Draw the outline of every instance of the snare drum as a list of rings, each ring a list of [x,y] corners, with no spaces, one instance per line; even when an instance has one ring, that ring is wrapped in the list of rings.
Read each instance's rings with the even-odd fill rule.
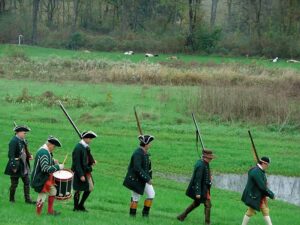
[[[71,190],[72,189],[73,173],[72,171],[67,169],[62,169],[64,170],[60,170],[53,173],[53,175],[55,182],[57,191],[56,198],[56,199],[60,200],[64,200],[68,199],[72,197]]]

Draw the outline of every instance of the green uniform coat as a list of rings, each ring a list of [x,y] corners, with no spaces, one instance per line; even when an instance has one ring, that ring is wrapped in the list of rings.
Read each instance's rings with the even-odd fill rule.
[[[8,159],[9,159],[5,170],[5,174],[14,177],[19,177],[24,176],[24,168],[25,166],[23,160],[19,157],[21,157],[22,151],[25,151],[26,144],[25,140],[22,140],[16,136],[14,136],[11,140],[9,144]],[[28,165],[28,170],[30,167],[28,156],[26,162]],[[17,170],[15,174],[12,169],[16,169]],[[30,172],[29,170],[28,173]]]
[[[133,154],[131,158],[130,163],[128,167],[128,171],[124,180],[123,185],[129,189],[141,195],[143,195],[146,183],[150,181],[152,178],[151,164],[149,156],[149,154],[145,153],[144,153],[143,149],[139,147]]]
[[[186,191],[186,195],[191,198],[195,200],[199,199],[196,199],[196,195],[200,195],[200,202],[204,202],[207,198],[207,193],[209,192],[211,185],[211,180],[209,164],[206,162],[202,160],[198,160],[195,165],[193,174],[190,182],[188,187]]]
[[[272,200],[274,197],[274,193],[270,190],[268,189],[267,184],[267,179],[265,173],[266,172],[257,166],[252,168],[248,171],[248,180],[245,188],[242,195],[242,201],[248,206],[258,211],[260,211],[260,204],[263,197],[267,196],[271,198]]]
[[[74,173],[73,185],[73,189],[77,191],[88,191],[89,189],[89,185],[87,179],[86,174],[92,172],[92,166],[90,162],[89,164],[88,154],[89,146],[85,147],[80,143],[78,143],[75,147],[72,154],[72,170]],[[82,182],[80,179],[81,176],[84,176],[86,181]]]
[[[31,185],[34,190],[39,193],[41,192],[45,183],[48,179],[50,175],[51,174],[59,170],[59,165],[54,163],[53,157],[51,153],[46,149],[43,147],[39,149],[35,157],[34,167],[33,170],[31,180]]]

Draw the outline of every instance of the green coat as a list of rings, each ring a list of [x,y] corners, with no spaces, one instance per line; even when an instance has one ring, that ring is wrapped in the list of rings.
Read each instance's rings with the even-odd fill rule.
[[[248,175],[248,180],[245,188],[242,195],[242,201],[248,206],[258,211],[260,211],[260,204],[263,197],[267,196],[271,198],[272,200],[274,197],[274,193],[270,190],[268,189],[267,184],[267,179],[265,173],[265,171],[256,166],[249,170]]]
[[[207,198],[207,193],[209,192],[211,185],[211,180],[209,164],[206,162],[202,160],[198,160],[195,165],[192,177],[188,187],[186,191],[186,195],[191,198],[195,200],[196,200],[196,195],[200,195],[200,202],[204,202]]]
[[[39,193],[41,192],[45,183],[48,179],[50,175],[51,174],[59,170],[59,165],[54,163],[53,156],[49,151],[42,147],[38,151],[35,157],[34,167],[33,170],[31,180],[31,185],[34,190]]]
[[[23,160],[20,158],[22,153],[22,149],[24,152],[26,147],[27,149],[27,144],[25,140],[22,140],[16,136],[14,136],[11,140],[9,144],[8,158],[8,162],[5,170],[5,174],[14,177],[19,177],[24,176],[24,168],[25,166]],[[28,170],[30,168],[29,159],[29,157],[28,156],[26,162],[28,166]],[[15,174],[12,169],[16,169],[17,171]],[[29,170],[28,173],[30,172]]]
[[[89,147],[85,147],[80,143],[78,143],[75,147],[72,154],[72,171],[74,172],[73,185],[73,189],[77,191],[88,191],[89,189],[89,185],[87,180],[86,173],[91,173],[92,171],[92,162],[88,162],[90,161],[88,158],[88,153]],[[80,179],[81,176],[84,176],[86,179],[85,183],[84,181],[83,183]]]
[[[141,195],[143,195],[146,183],[148,182],[152,179],[151,162],[149,156],[149,154],[145,154],[142,148],[138,148],[133,154],[131,158],[130,163],[128,167],[128,171],[124,180],[123,185],[129,189]]]

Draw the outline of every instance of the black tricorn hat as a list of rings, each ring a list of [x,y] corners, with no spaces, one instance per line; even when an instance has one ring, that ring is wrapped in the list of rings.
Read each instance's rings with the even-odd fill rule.
[[[97,134],[92,131],[84,131],[81,135],[82,138],[91,138],[92,139],[97,137]]]
[[[52,136],[48,136],[50,137],[47,139],[48,142],[58,147],[61,147],[62,146],[59,140],[56,138]]]
[[[19,132],[29,132],[31,129],[25,125],[17,125],[17,127],[16,125],[14,129],[13,129],[16,133]]]
[[[262,158],[261,156],[260,162],[267,163],[267,164],[271,163],[271,159],[269,157],[263,156]]]
[[[150,135],[140,135],[138,138],[140,142],[146,145],[147,145],[154,140],[154,136]]]

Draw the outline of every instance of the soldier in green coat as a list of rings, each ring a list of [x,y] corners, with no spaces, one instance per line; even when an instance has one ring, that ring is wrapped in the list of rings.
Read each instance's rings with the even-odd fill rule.
[[[53,173],[64,168],[64,164],[58,164],[58,161],[53,159],[53,154],[52,154],[56,147],[61,147],[61,143],[56,137],[50,136],[47,141],[36,153],[34,166],[32,174],[31,185],[38,194],[37,202],[36,207],[36,211],[37,215],[41,215],[43,206],[45,201],[48,195],[48,215],[52,215],[55,216],[60,214],[60,212],[55,211],[53,208],[55,197],[57,192],[53,175]]]
[[[249,221],[251,216],[252,216],[258,211],[262,211],[263,216],[265,221],[267,225],[272,225],[272,223],[269,214],[269,209],[267,203],[267,197],[274,199],[274,193],[268,188],[267,183],[267,179],[265,174],[265,170],[269,167],[270,161],[269,157],[262,157],[259,161],[256,167],[251,168],[248,172],[248,180],[245,188],[242,195],[242,201],[249,207],[243,219],[242,225],[247,225]]]
[[[205,215],[205,224],[210,224],[211,196],[210,198],[211,178],[211,174],[209,164],[214,157],[214,156],[211,150],[206,149],[202,151],[202,159],[197,161],[194,170],[192,177],[186,192],[186,195],[192,199],[193,199],[193,203],[181,214],[176,217],[180,221],[184,221],[188,214],[196,208],[202,203],[204,203],[205,211],[204,209]]]
[[[94,188],[94,182],[92,176],[92,168],[96,162],[91,154],[91,150],[89,146],[92,140],[98,136],[92,131],[88,131],[81,134],[82,139],[75,147],[72,154],[72,171],[74,172],[73,187],[75,192],[74,197],[74,206],[73,211],[82,211],[87,212],[87,211],[84,205],[85,202]],[[80,196],[82,190],[83,194],[80,201]]]
[[[30,128],[24,125],[22,126],[18,126],[14,127],[15,135],[11,140],[9,144],[8,158],[8,162],[5,170],[5,174],[10,176],[11,183],[10,190],[10,196],[9,198],[10,202],[15,202],[15,194],[17,186],[18,186],[19,178],[21,178],[24,184],[24,192],[25,202],[29,204],[35,204],[35,202],[31,200],[30,195],[30,181],[29,177],[30,173],[30,165],[29,160],[33,159],[31,154],[28,150],[28,144],[25,138],[28,131],[30,131]]]
[[[137,206],[141,195],[146,194],[148,198],[144,202],[144,207],[141,215],[148,217],[150,209],[152,205],[152,202],[155,196],[155,192],[152,183],[152,174],[151,163],[148,152],[151,146],[151,143],[154,139],[154,137],[150,135],[140,135],[139,137],[140,145],[133,153],[128,167],[128,171],[124,180],[123,185],[132,191],[130,208],[130,212],[129,212],[131,216],[136,216]]]

